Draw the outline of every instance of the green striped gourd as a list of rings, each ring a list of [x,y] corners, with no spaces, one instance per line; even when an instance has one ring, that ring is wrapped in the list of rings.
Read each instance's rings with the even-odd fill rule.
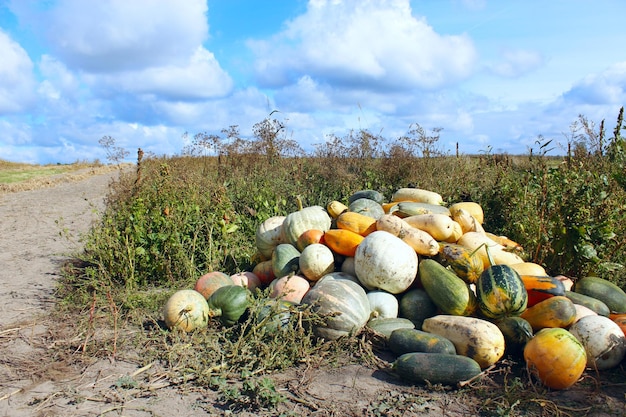
[[[514,269],[507,265],[493,265],[484,270],[476,282],[476,292],[479,309],[485,317],[493,319],[498,319],[509,316],[518,316],[527,309],[528,295],[523,282],[519,275]]]

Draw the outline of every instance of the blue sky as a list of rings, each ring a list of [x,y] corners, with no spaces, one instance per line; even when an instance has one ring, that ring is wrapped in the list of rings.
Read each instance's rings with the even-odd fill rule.
[[[66,163],[107,158],[98,141],[104,136],[114,136],[117,145],[129,150],[131,161],[138,147],[157,155],[178,155],[196,132],[218,133],[224,128],[237,124],[243,136],[250,136],[254,124],[272,114],[286,124],[290,136],[309,152],[331,135],[343,136],[351,130],[366,129],[393,140],[407,132],[416,122],[426,129],[441,128],[440,150],[454,152],[457,142],[461,153],[502,152],[522,155],[535,148],[539,135],[554,140],[554,153],[565,153],[571,125],[581,114],[598,124],[604,118],[610,133],[620,108],[626,100],[626,31],[624,27],[626,4],[623,0],[321,0],[98,0],[0,0],[0,159],[38,163]]]

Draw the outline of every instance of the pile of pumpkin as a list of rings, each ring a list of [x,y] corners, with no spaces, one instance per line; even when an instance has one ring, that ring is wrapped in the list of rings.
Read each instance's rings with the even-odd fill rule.
[[[269,287],[270,298],[308,307],[325,319],[310,329],[316,336],[330,341],[358,333],[366,327],[381,335],[396,358],[391,367],[409,383],[431,382],[452,385],[474,378],[497,363],[508,352],[521,355],[528,368],[546,387],[563,390],[574,384],[586,369],[602,370],[618,366],[626,356],[626,293],[610,281],[597,277],[570,278],[548,275],[543,266],[522,259],[519,245],[505,237],[492,234],[483,229],[483,208],[475,202],[459,202],[446,207],[439,193],[416,188],[400,188],[387,203],[382,193],[372,190],[361,190],[349,197],[346,204],[333,200],[326,208],[319,206],[304,207],[287,215],[268,218],[257,228],[256,241],[260,259],[252,271],[230,275],[213,271],[198,279],[194,290],[181,290],[169,299],[164,309],[165,322],[169,328],[179,327],[187,331],[206,325],[210,317],[219,317],[224,325],[235,325],[246,310],[250,289]]]

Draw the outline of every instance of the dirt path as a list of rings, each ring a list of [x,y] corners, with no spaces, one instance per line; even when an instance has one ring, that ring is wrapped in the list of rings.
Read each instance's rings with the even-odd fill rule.
[[[129,389],[118,393],[114,388],[117,380],[138,370],[136,365],[120,362],[96,361],[84,369],[73,369],[67,362],[51,355],[51,346],[65,341],[55,340],[54,323],[49,323],[46,313],[54,301],[53,293],[61,262],[81,247],[81,237],[99,217],[110,182],[117,176],[119,172],[110,172],[103,175],[93,175],[79,181],[63,182],[51,187],[0,195],[0,280],[2,287],[0,296],[0,416],[82,416],[107,414],[132,416],[161,415],[207,415],[186,408],[180,398],[170,397],[164,404],[152,397],[150,407],[147,402],[136,401]]]
[[[63,183],[53,187],[21,192],[11,193],[0,196],[0,261],[2,267],[0,274],[3,290],[0,296],[0,324],[3,328],[12,323],[23,320],[25,316],[31,317],[41,311],[51,299],[52,283],[56,277],[58,265],[68,253],[79,248],[80,234],[86,232],[104,205],[104,196],[109,183],[116,173],[110,173],[91,177],[83,181]]]

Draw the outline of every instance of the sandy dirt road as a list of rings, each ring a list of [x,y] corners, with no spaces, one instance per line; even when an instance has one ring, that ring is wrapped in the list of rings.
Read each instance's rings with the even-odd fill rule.
[[[166,395],[165,405],[156,396],[142,401],[127,390],[116,392],[115,381],[138,370],[136,364],[103,360],[87,362],[87,366],[78,369],[66,358],[55,357],[53,347],[58,343],[72,344],[66,340],[59,340],[58,323],[50,323],[48,313],[53,306],[55,283],[59,276],[61,264],[81,248],[81,237],[100,216],[110,182],[120,174],[117,170],[103,174],[88,175],[79,180],[63,182],[36,190],[0,194],[0,416],[31,416],[150,415],[207,415],[201,410],[192,410],[175,395]]]

